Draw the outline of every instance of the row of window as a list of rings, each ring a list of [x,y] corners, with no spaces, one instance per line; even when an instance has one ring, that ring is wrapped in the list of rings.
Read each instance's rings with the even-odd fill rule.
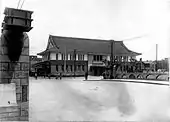
[[[70,54],[70,56],[68,57],[68,55],[65,54],[61,54],[61,60],[73,60],[78,58],[78,60],[84,60],[84,55],[83,54],[78,54],[78,55]],[[56,54],[56,60],[59,60],[58,56],[59,57],[58,54]],[[78,57],[77,57],[78,56]],[[70,57],[70,58],[69,58]]]
[[[93,57],[93,61],[103,61],[103,56],[101,55],[94,55]],[[125,56],[114,56],[114,59],[118,61],[121,61],[127,59],[127,57]]]
[[[65,68],[64,65],[61,65],[61,69],[63,72],[66,67],[66,72],[67,71],[72,71],[70,72],[74,71],[73,68],[74,70],[74,66],[72,65],[66,65],[66,66]],[[76,66],[75,67],[75,71],[85,71],[85,65],[78,65]],[[56,71],[59,71],[59,67],[60,66],[56,65]],[[70,68],[70,69],[69,70],[69,68]]]
[[[83,60],[81,61],[85,60],[85,55],[83,54],[76,54],[78,55],[70,54],[68,55],[67,53],[67,55],[63,53],[64,54],[58,55],[60,54],[56,54],[56,60],[75,60],[73,59],[79,60]],[[93,61],[103,61],[105,57],[104,55],[93,55]],[[128,59],[127,56],[114,56],[114,59],[118,61],[124,61]],[[48,56],[43,57],[46,58],[48,58]]]
[[[93,58],[94,61],[102,61],[103,60],[103,56],[101,55],[94,55]]]

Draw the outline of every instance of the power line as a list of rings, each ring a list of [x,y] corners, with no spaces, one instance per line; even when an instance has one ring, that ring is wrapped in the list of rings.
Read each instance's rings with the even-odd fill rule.
[[[21,0],[18,1],[17,10],[19,6]]]
[[[135,39],[142,38],[147,36],[147,33],[146,35],[138,36],[132,38],[124,39],[122,40],[125,41],[129,41]]]
[[[26,0],[23,0],[22,5],[21,3],[21,8],[19,9],[21,9],[25,1]]]

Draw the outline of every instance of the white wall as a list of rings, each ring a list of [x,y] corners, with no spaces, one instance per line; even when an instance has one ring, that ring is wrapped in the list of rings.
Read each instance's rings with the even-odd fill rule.
[[[68,60],[70,60],[70,54],[68,54]]]
[[[78,54],[76,54],[76,60],[78,60]]]
[[[107,59],[109,62],[110,60],[110,56],[108,54]]]
[[[52,60],[56,60],[56,53],[50,53],[50,59]]]
[[[61,60],[62,58],[61,53],[58,53],[58,60]]]
[[[89,54],[88,57],[88,64],[92,64],[93,60],[93,55]]]
[[[88,59],[88,55],[86,54],[84,54],[84,60],[87,61]]]

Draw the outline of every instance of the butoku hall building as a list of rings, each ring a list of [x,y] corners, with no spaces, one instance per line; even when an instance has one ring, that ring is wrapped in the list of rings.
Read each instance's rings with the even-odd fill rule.
[[[87,71],[92,75],[101,75],[105,68],[105,64],[102,60],[110,60],[111,50],[111,44],[109,40],[91,39],[80,38],[66,37],[57,36],[49,35],[49,37],[47,47],[45,51],[38,53],[38,55],[42,56],[42,62],[37,63],[35,66],[37,68],[38,72],[49,74],[55,74],[62,71],[63,75],[72,75],[74,74],[79,75],[83,75]],[[114,49],[113,47],[114,58],[120,62],[127,62],[131,59],[142,54],[129,50],[123,43],[123,41],[114,41]],[[124,70],[123,67],[122,70]]]

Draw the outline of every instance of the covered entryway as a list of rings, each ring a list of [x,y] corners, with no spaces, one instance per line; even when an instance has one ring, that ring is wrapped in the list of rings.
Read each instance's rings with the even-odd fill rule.
[[[90,69],[90,74],[94,76],[101,76],[104,71],[105,71],[105,67],[103,66],[91,66]]]

